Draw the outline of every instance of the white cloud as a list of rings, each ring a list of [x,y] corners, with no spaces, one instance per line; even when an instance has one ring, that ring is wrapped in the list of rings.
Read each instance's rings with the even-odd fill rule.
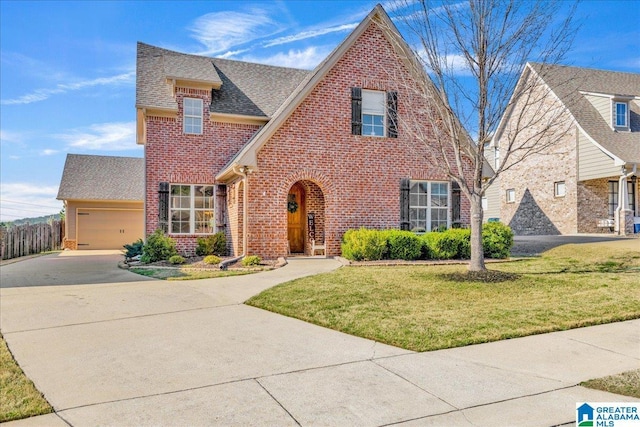
[[[294,42],[302,40],[316,37],[332,33],[351,31],[359,24],[356,23],[351,23],[347,24],[343,24],[335,26],[312,30],[303,31],[297,34],[280,37],[267,42],[262,46],[266,47],[270,47]]]
[[[275,33],[279,30],[278,24],[269,17],[267,11],[259,8],[254,8],[245,12],[227,11],[210,13],[197,18],[190,29],[193,37],[205,46],[206,51],[198,54],[210,55],[227,51],[234,47],[256,40]]]
[[[22,218],[35,217],[54,214],[58,213],[62,208],[62,202],[55,199],[58,191],[58,186],[43,186],[38,184],[22,183],[3,183],[0,183],[0,221],[10,221]]]
[[[313,69],[323,60],[327,57],[331,50],[330,48],[309,47],[309,48],[302,50],[290,50],[287,52],[281,52],[269,57],[260,58],[249,56],[241,58],[246,61],[286,67],[306,69]]]
[[[4,130],[0,129],[0,143],[22,143],[24,139],[24,135],[21,133],[9,131]]]
[[[132,83],[135,81],[135,72],[131,71],[113,76],[96,78],[91,80],[85,80],[71,83],[59,84],[54,88],[46,88],[34,90],[33,92],[13,99],[4,99],[0,100],[0,105],[11,105],[28,104],[45,100],[54,95],[66,93],[71,91],[75,91],[90,87],[118,85]]]
[[[136,144],[135,133],[135,121],[130,122],[120,122],[96,124],[92,125],[85,129],[77,129],[69,131],[68,133],[55,135],[55,137],[66,142],[69,148],[77,148],[89,150],[118,151],[138,149],[141,147]]]
[[[44,156],[48,156],[53,155],[59,152],[58,150],[50,149],[45,149],[40,152],[40,155]]]

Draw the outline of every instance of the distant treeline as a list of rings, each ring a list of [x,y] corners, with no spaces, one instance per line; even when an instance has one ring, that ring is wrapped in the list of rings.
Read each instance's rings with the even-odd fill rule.
[[[11,221],[1,222],[0,225],[1,226],[9,228],[9,227],[22,225],[26,224],[30,224],[49,223],[52,221],[58,221],[62,218],[60,214],[53,214],[37,217],[29,218],[25,218]]]

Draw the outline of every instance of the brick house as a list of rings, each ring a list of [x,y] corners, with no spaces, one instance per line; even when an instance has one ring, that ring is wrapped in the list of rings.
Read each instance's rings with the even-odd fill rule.
[[[618,72],[563,66],[554,66],[529,63],[524,70],[519,82],[537,80],[540,84],[535,88],[546,92],[545,105],[535,109],[539,119],[550,111],[562,111],[565,128],[557,143],[544,152],[529,157],[501,175],[495,194],[499,199],[501,221],[510,225],[516,234],[525,235],[542,234],[609,233],[629,234],[634,232],[634,222],[640,222],[638,168],[640,161],[640,74]],[[522,103],[515,99],[511,109],[506,112],[492,143],[490,157],[493,162],[497,153],[500,164],[500,152],[504,156],[510,128],[516,120],[525,121],[529,119]],[[522,139],[540,130],[546,120],[540,120],[523,134]]]
[[[421,154],[421,145],[404,129],[403,120],[409,120],[411,110],[427,107],[408,100],[413,80],[408,61],[415,58],[382,7],[377,5],[349,36],[314,70],[308,71],[184,54],[139,43],[137,59],[137,143],[145,145],[145,226],[147,235],[159,228],[166,230],[183,253],[193,253],[197,237],[224,230],[233,255],[256,254],[269,259],[293,253],[311,254],[313,244],[324,246],[326,256],[339,255],[342,236],[346,230],[357,227],[423,229],[469,222],[469,204],[446,175]]]

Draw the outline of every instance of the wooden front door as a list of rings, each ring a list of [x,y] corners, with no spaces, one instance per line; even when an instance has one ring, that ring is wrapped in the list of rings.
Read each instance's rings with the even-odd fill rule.
[[[295,183],[289,191],[287,202],[288,220],[288,237],[290,252],[293,253],[304,253],[304,239],[306,227],[305,220],[305,192],[303,186],[299,183]]]

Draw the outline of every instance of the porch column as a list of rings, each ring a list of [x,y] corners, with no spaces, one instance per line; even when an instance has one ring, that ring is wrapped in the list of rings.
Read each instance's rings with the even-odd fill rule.
[[[635,174],[637,170],[637,165],[634,165],[633,169],[629,174],[624,166],[622,168],[622,173],[619,180],[618,191],[619,191],[618,198],[618,205],[615,212],[615,230],[621,235],[633,234],[634,230],[634,224],[633,211],[629,209],[627,178]]]

